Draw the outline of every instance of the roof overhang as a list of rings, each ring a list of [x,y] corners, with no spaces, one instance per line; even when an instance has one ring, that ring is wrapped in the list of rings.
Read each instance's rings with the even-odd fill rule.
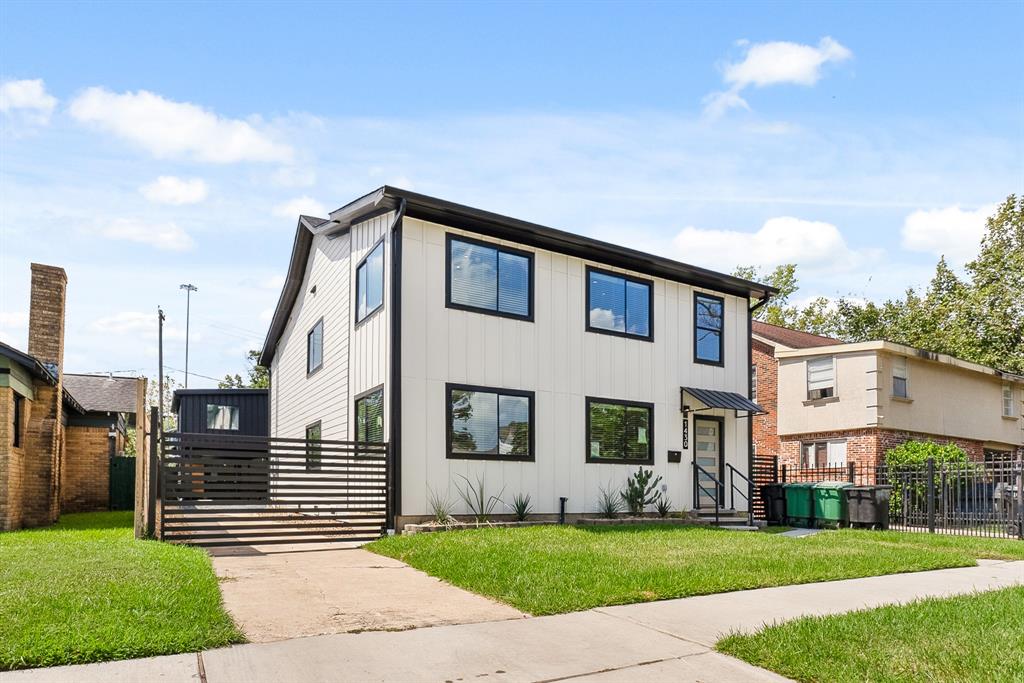
[[[58,379],[52,370],[33,356],[18,350],[0,341],[0,354],[16,362],[36,377],[54,386],[58,386]],[[86,412],[82,405],[74,398],[66,388],[62,387],[62,400],[69,407],[82,415]]]
[[[741,394],[734,392],[688,387],[681,387],[680,394],[680,404],[681,412],[685,415],[691,412],[700,412],[705,410],[718,409],[732,410],[738,413],[743,412],[748,415],[757,414],[763,414],[767,412],[760,406]],[[687,402],[687,395],[702,404],[704,408],[693,408]]]

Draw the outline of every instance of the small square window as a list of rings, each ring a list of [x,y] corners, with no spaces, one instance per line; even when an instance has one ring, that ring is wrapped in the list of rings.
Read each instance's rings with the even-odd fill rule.
[[[212,404],[207,404],[207,429],[214,430],[239,430],[239,408],[236,406],[232,406]]]

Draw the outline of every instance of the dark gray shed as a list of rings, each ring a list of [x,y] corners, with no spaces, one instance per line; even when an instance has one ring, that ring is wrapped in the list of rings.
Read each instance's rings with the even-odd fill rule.
[[[184,433],[203,433],[232,434],[248,436],[269,436],[269,397],[267,389],[181,389],[174,392],[172,408],[178,419],[177,431]]]

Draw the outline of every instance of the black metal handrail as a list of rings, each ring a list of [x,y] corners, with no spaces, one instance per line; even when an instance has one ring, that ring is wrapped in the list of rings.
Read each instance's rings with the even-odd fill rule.
[[[716,526],[720,521],[720,493],[724,488],[724,484],[716,477],[696,462],[696,454],[694,454],[692,462],[693,472],[694,507],[697,511],[701,508],[700,499],[700,492],[713,497],[715,504],[715,520]],[[699,476],[700,472],[704,474],[715,483],[715,488],[713,496],[700,482]]]
[[[746,483],[749,491],[752,491],[752,480],[732,465],[727,462],[726,467],[729,472],[730,496],[730,505],[731,509],[735,510],[735,493],[738,491],[744,500],[748,502],[748,508],[750,498],[749,494],[744,492],[743,490],[735,485],[734,480],[735,475],[739,475]]]

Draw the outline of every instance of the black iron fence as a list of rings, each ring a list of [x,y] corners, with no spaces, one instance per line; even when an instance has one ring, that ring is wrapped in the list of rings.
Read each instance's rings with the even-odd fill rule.
[[[944,463],[929,460],[924,463],[897,467],[853,462],[840,466],[807,468],[777,464],[775,483],[841,481],[860,486],[890,485],[889,529],[977,536],[1024,539],[1024,461],[1001,460],[988,462]],[[760,471],[764,473],[773,468],[762,464]]]

